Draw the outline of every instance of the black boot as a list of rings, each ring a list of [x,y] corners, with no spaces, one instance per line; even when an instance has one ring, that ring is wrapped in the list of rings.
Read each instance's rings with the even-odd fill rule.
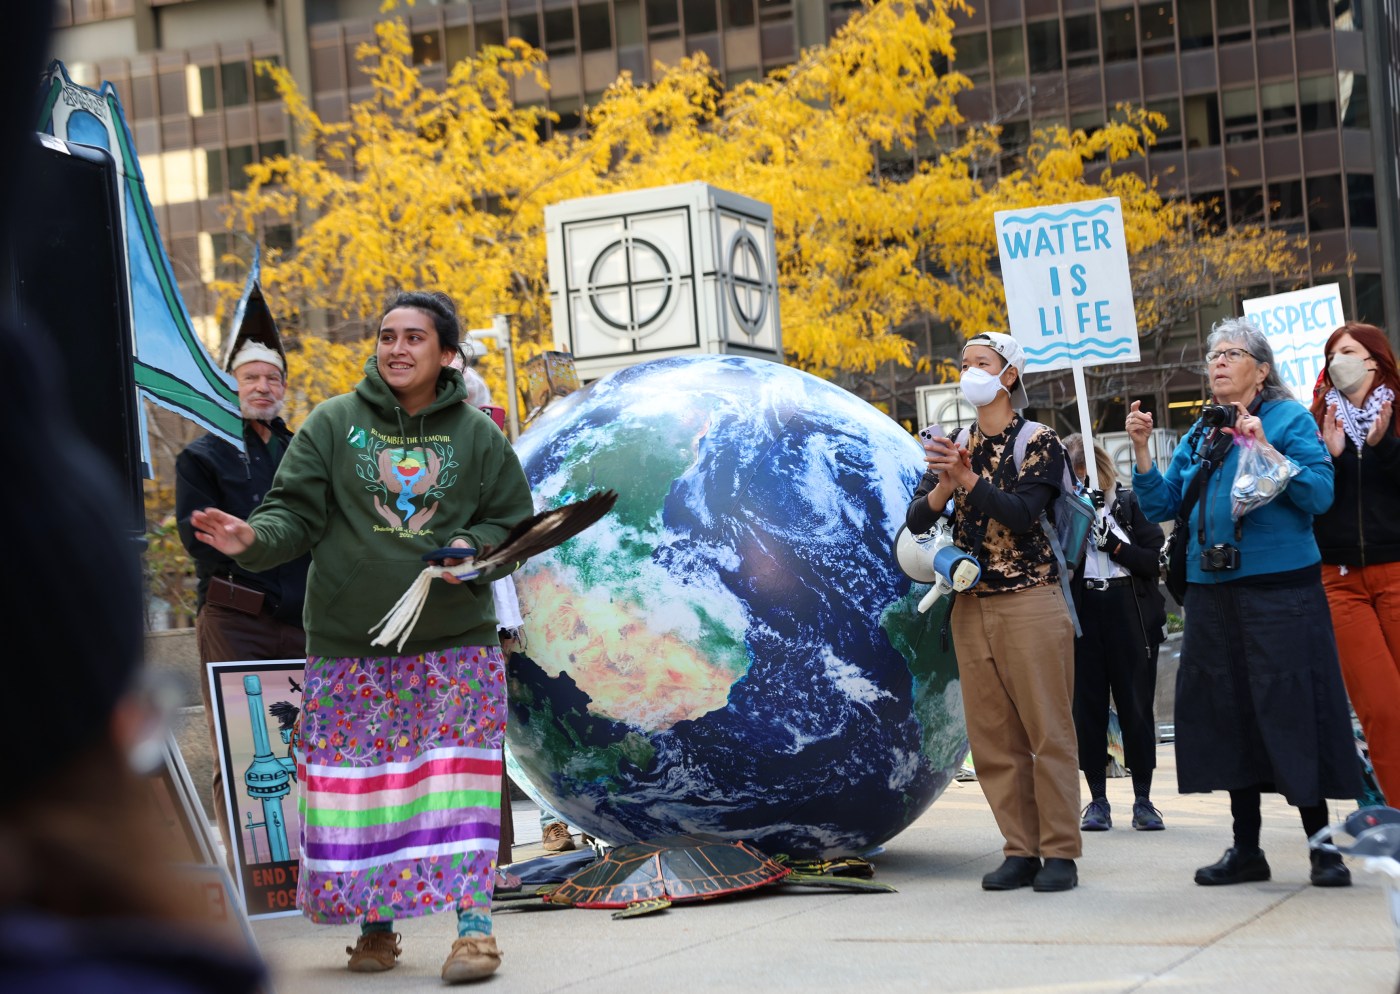
[[[1207,886],[1228,885],[1254,881],[1268,881],[1271,877],[1271,870],[1261,848],[1241,849],[1232,845],[1217,863],[1197,869],[1194,880],[1199,885]]]
[[[1000,868],[982,877],[982,889],[990,891],[1002,891],[1018,889],[1032,884],[1041,869],[1041,861],[1035,857],[1010,856],[1006,858]]]
[[[1311,864],[1310,882],[1314,887],[1351,887],[1351,876],[1339,853],[1314,850],[1310,852]]]
[[[1069,890],[1077,886],[1077,868],[1074,860],[1066,858],[1047,858],[1041,871],[1035,876],[1033,888],[1037,892],[1056,892]]]

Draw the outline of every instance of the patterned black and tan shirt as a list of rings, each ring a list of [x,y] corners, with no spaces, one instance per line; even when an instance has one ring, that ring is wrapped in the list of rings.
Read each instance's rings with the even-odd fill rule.
[[[983,570],[979,584],[966,593],[978,596],[1002,593],[1058,582],[1058,570],[1051,546],[1040,524],[1040,516],[1057,494],[1064,469],[1064,450],[1053,430],[1041,424],[1026,441],[1024,459],[1017,474],[1013,454],[1015,433],[1026,422],[1018,413],[1002,433],[985,437],[974,422],[967,441],[972,469],[981,478],[970,491],[959,488],[954,494],[953,537],[958,547],[970,551],[980,546],[977,556]],[[936,485],[936,477],[928,472],[918,486],[908,519],[911,530],[920,531],[932,526],[936,516],[927,506],[926,496]]]

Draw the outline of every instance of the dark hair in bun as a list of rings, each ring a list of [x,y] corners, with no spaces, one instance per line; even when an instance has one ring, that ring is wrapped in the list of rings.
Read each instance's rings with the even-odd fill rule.
[[[405,307],[417,309],[431,316],[438,335],[440,348],[458,350],[461,338],[461,330],[454,302],[450,296],[440,291],[400,291],[389,299],[381,315],[380,322],[392,310]]]

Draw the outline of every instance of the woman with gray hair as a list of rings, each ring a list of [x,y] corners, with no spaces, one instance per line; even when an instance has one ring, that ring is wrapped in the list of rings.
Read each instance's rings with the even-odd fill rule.
[[[1134,488],[1148,517],[1186,529],[1185,629],[1176,688],[1176,751],[1180,792],[1230,791],[1234,842],[1219,861],[1196,871],[1195,883],[1209,886],[1268,880],[1272,872],[1260,845],[1262,791],[1277,792],[1298,809],[1308,837],[1328,824],[1326,798],[1358,797],[1361,783],[1312,524],[1333,502],[1333,467],[1311,415],[1282,385],[1267,338],[1249,321],[1237,318],[1219,322],[1209,336],[1205,358],[1212,399],[1162,474],[1147,449],[1154,418],[1133,402],[1126,426],[1135,449]],[[1243,447],[1266,442],[1293,461],[1299,471],[1286,481],[1268,481],[1277,496],[1235,519],[1231,491]],[[1351,877],[1337,854],[1313,852],[1310,879],[1315,886],[1348,887]]]

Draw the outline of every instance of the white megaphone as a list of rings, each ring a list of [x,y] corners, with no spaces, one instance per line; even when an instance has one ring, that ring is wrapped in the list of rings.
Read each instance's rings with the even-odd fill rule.
[[[971,588],[980,580],[981,568],[977,560],[954,545],[946,521],[941,520],[932,530],[916,535],[902,525],[897,534],[895,544],[896,561],[903,573],[915,582],[932,584],[931,588],[920,601],[917,608],[920,613],[926,612],[938,598],[950,592],[961,593]]]

